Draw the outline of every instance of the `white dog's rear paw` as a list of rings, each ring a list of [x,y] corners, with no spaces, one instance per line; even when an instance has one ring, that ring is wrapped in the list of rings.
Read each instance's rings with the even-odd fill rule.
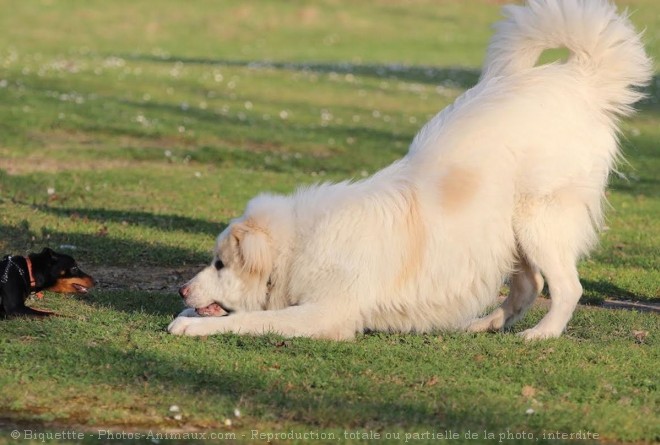
[[[467,329],[468,332],[494,332],[498,331],[502,329],[505,323],[505,316],[504,312],[501,308],[497,308],[490,314],[484,317],[473,320],[468,326]]]
[[[541,329],[537,327],[534,327],[521,332],[518,335],[522,336],[524,339],[529,341],[534,340],[540,340],[560,337],[562,332],[557,332]]]

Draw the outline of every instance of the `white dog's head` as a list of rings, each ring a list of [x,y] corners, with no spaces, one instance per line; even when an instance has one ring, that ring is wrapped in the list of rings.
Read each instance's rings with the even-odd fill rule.
[[[244,215],[230,224],[217,238],[212,263],[180,288],[179,292],[186,305],[197,310],[197,314],[219,316],[240,311],[253,311],[267,309],[272,289],[275,285],[275,264],[280,258],[280,246],[288,242],[289,234],[286,228],[290,215],[290,207],[286,198],[269,195],[262,195],[250,201]]]

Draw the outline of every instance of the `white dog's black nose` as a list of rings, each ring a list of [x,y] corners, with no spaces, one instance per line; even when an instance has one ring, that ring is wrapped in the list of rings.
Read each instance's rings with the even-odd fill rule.
[[[179,295],[184,299],[186,298],[189,292],[189,290],[188,286],[185,285],[179,288]]]

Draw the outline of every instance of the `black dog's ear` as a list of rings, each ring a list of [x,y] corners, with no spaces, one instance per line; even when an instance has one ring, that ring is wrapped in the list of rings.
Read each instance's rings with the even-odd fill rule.
[[[51,259],[55,259],[57,255],[56,254],[53,250],[47,247],[46,247],[42,250],[41,254],[44,255],[48,255]]]

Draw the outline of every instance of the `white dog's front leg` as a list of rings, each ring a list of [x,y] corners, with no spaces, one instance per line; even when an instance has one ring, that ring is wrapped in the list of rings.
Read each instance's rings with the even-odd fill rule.
[[[275,333],[288,337],[300,336],[305,337],[324,338],[338,340],[346,340],[354,338],[356,327],[347,317],[337,317],[337,313],[329,313],[321,307],[306,305],[302,305],[274,311],[262,311],[238,313],[222,317],[178,317],[167,327],[170,333],[179,335],[202,336],[220,333],[230,333],[257,335]]]

